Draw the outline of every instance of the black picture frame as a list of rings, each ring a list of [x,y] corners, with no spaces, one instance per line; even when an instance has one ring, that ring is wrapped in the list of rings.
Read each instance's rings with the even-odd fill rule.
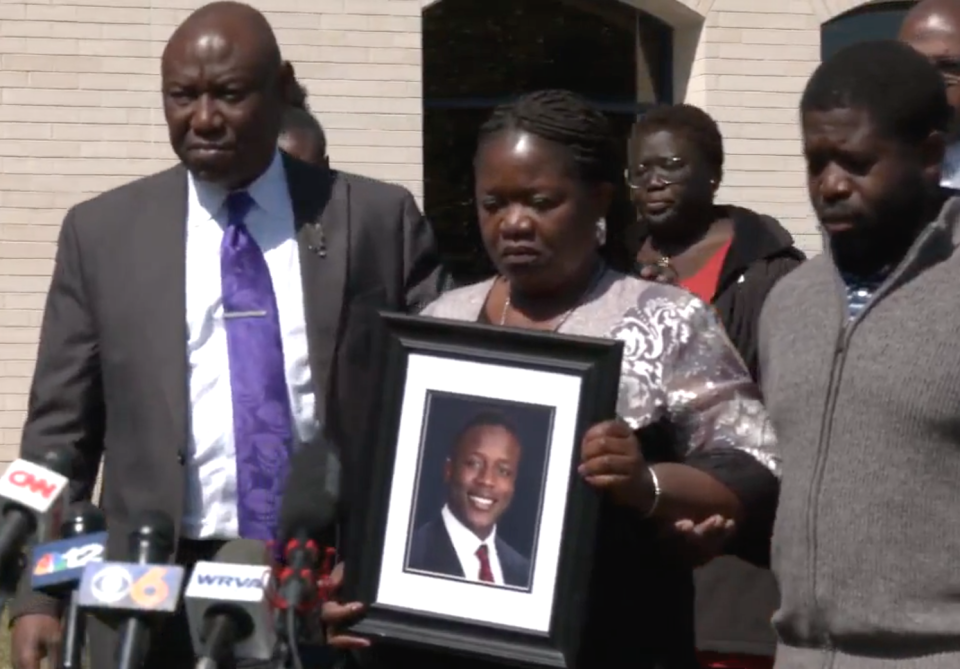
[[[376,644],[397,644],[517,666],[575,668],[592,564],[595,531],[599,509],[599,496],[575,473],[579,462],[579,443],[590,426],[615,417],[623,343],[617,340],[599,339],[381,312],[378,345],[384,382],[378,390],[378,435],[364,456],[366,480],[361,483],[356,516],[364,521],[350,524],[344,548],[351,557],[344,587],[345,600],[366,602],[368,612],[350,631],[374,639]],[[377,603],[380,573],[409,358],[412,353],[578,375],[581,383],[562,536],[572,538],[561,542],[549,633],[540,633]]]

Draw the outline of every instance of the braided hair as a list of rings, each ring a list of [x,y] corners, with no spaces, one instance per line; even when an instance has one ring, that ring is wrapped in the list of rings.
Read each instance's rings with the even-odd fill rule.
[[[622,271],[630,267],[634,254],[627,244],[629,228],[632,224],[632,213],[622,177],[624,162],[622,143],[618,141],[606,116],[583,97],[569,90],[550,89],[527,93],[511,103],[497,107],[490,118],[479,130],[478,147],[497,134],[510,131],[522,131],[563,146],[569,153],[578,175],[587,184],[611,184],[615,187],[614,198],[609,211],[605,212],[607,225],[606,243],[601,247],[601,254],[609,265]]]
[[[619,180],[618,153],[610,125],[604,114],[579,95],[567,90],[541,90],[524,95],[510,103],[497,107],[488,121],[481,126],[479,133],[479,144],[504,131],[523,131],[564,146],[570,153],[580,177],[588,183],[615,183]]]

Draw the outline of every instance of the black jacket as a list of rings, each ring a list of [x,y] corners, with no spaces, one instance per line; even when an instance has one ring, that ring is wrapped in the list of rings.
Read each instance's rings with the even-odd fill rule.
[[[717,290],[712,301],[730,338],[740,353],[754,379],[759,381],[758,356],[758,330],[760,314],[765,298],[776,282],[805,260],[805,255],[795,247],[792,235],[774,218],[740,207],[726,206],[727,213],[734,220],[734,237],[722,268]]]
[[[776,282],[806,259],[804,254],[796,248],[789,232],[776,220],[741,207],[727,206],[726,210],[734,222],[734,237],[722,268],[717,290],[712,301],[731,340],[740,353],[754,379],[759,380],[758,357],[758,327],[761,310],[767,295]],[[697,570],[694,576],[696,595],[695,618],[698,650],[773,656],[777,642],[770,620],[779,603],[779,595],[775,580],[769,570],[751,563],[767,564],[768,555],[749,550],[739,553],[750,558],[750,562],[733,556],[724,556]],[[770,546],[767,539],[758,537],[758,541],[745,542],[753,546]],[[776,509],[769,509],[770,519],[770,526]]]

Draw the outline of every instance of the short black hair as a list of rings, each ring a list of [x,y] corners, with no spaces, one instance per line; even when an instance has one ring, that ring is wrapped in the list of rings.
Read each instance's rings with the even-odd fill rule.
[[[317,137],[318,143],[323,149],[322,153],[326,156],[327,141],[324,129],[317,118],[306,109],[294,107],[290,107],[284,112],[280,134],[282,135],[292,131],[301,131],[313,134]]]
[[[716,121],[703,109],[690,104],[676,104],[655,107],[643,114],[632,127],[629,142],[632,149],[637,141],[652,134],[663,131],[671,132],[684,137],[703,158],[708,168],[712,169],[718,180],[722,179],[725,156],[724,152],[722,134]]]
[[[584,98],[570,90],[550,89],[528,93],[507,104],[497,107],[488,121],[482,125],[479,131],[479,144],[499,133],[512,130],[525,131],[544,139],[563,145],[570,151],[580,178],[589,183],[613,183],[619,180],[619,158],[610,124],[605,115]]]
[[[463,424],[456,434],[451,446],[450,453],[451,460],[456,455],[465,436],[470,432],[478,428],[501,428],[513,435],[518,444],[522,445],[517,429],[513,422],[499,410],[493,409],[485,409],[475,414]]]
[[[952,112],[947,100],[944,81],[934,65],[912,47],[894,40],[875,40],[857,43],[842,49],[816,69],[807,84],[800,102],[801,114],[830,111],[838,109],[857,109],[866,112],[880,132],[891,138],[906,142],[919,142],[935,131],[947,131]]]

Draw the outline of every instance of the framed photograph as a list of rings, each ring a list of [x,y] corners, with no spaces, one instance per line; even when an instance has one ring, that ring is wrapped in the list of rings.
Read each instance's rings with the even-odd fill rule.
[[[615,416],[622,351],[622,342],[383,313],[381,337],[384,385],[379,390],[378,437],[365,457],[364,496],[358,514],[365,523],[351,526],[346,548],[351,557],[344,594],[351,600],[368,602],[368,614],[352,630],[384,642],[411,645],[518,666],[572,668],[577,651],[590,570],[599,497],[577,476],[581,439],[590,426]]]

